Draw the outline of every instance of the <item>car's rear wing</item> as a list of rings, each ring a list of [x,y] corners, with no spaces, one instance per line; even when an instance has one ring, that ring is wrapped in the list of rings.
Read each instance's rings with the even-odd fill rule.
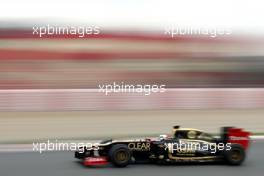
[[[245,149],[247,149],[248,148],[250,143],[250,139],[249,137],[251,133],[246,131],[241,128],[231,127],[224,127],[222,128],[221,137],[225,143],[239,144]]]

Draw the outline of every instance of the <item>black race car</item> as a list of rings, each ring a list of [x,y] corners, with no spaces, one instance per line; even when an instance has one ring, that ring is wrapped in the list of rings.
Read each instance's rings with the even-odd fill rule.
[[[75,152],[75,158],[83,159],[85,165],[90,166],[103,165],[110,162],[117,167],[124,167],[131,163],[140,163],[144,162],[165,164],[166,163],[191,162],[206,162],[225,161],[225,163],[232,165],[240,165],[245,159],[250,140],[249,139],[250,133],[239,128],[231,127],[223,127],[221,133],[220,137],[214,137],[211,135],[202,131],[195,129],[180,128],[179,126],[174,126],[172,136],[164,135],[160,135],[160,137],[156,139],[146,138],[147,139],[127,140],[115,140],[109,139],[93,145],[90,147],[85,147],[79,148],[79,150]]]

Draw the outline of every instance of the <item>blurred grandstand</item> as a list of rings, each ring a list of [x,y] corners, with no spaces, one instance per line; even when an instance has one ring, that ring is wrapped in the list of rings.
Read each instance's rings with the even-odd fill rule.
[[[243,37],[224,37],[210,38],[203,36],[181,36],[173,38],[166,36],[161,32],[137,31],[103,31],[98,35],[81,38],[71,35],[55,35],[42,38],[32,35],[32,30],[28,28],[14,27],[14,28],[0,28],[0,90],[0,110],[88,110],[121,109],[154,109],[205,108],[264,107],[264,91],[260,88],[264,87],[264,60],[263,41],[257,38]],[[128,84],[165,84],[168,91],[163,94],[146,96],[137,94],[126,94],[118,93],[114,95],[106,96],[97,92],[99,84],[110,84],[114,82],[119,83],[124,82]],[[211,88],[225,88],[220,90]]]

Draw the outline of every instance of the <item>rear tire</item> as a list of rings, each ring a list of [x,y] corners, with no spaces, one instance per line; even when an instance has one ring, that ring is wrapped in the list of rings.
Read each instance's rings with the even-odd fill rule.
[[[129,163],[131,159],[131,153],[127,146],[128,145],[120,144],[115,144],[117,145],[113,145],[109,151],[109,157],[111,162],[117,167],[126,167]]]
[[[230,150],[226,150],[224,154],[224,157],[226,161],[229,165],[241,165],[245,159],[246,155],[245,157],[245,151],[243,147],[241,145],[237,144],[233,144],[232,146],[231,144],[231,148]]]

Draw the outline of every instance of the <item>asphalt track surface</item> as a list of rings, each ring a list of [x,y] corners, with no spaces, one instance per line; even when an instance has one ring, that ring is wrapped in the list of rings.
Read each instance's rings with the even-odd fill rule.
[[[210,175],[217,176],[239,176],[243,175],[248,176],[263,176],[264,160],[264,140],[260,140],[256,141],[253,141],[246,161],[240,166],[232,166],[211,164],[173,165],[166,166],[162,165],[140,164],[134,164],[124,168],[116,168],[110,165],[99,168],[91,168],[83,166],[78,160],[73,158],[73,152],[46,152],[41,154],[34,152],[0,153],[0,175],[3,176],[86,176],[84,175],[93,176],[133,176],[137,175],[148,176],[189,176],[193,175],[198,176]]]

